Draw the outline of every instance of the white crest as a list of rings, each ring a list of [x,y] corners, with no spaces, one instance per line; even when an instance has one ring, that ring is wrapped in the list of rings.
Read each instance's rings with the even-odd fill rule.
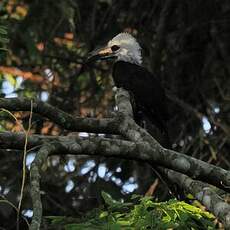
[[[136,64],[141,65],[142,63],[141,48],[137,41],[136,40],[131,34],[127,33],[120,33],[111,40],[108,42],[108,46],[111,47],[115,45],[119,46],[121,48],[115,52],[118,61],[120,60]]]

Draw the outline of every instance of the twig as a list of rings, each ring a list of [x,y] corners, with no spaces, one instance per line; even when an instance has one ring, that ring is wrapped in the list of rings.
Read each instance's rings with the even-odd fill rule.
[[[31,107],[29,119],[29,123],[27,131],[24,128],[25,138],[24,146],[23,157],[23,166],[22,181],[20,195],[18,206],[17,221],[17,230],[19,230],[19,220],[21,207],[23,196],[24,189],[26,176],[26,160],[27,150],[28,138],[31,127],[32,121],[33,102],[31,100]]]
[[[18,120],[15,116],[14,114],[7,110],[3,108],[1,108],[1,112],[3,112],[7,113],[12,117],[13,117],[16,122],[21,128],[23,131],[25,135],[24,149],[23,156],[23,171],[22,182],[20,196],[19,203],[17,209],[16,208],[17,214],[17,230],[19,230],[19,224],[20,224],[19,220],[20,216],[21,204],[23,196],[23,192],[25,183],[26,165],[26,160],[27,142],[27,137],[31,126],[32,112],[32,101],[31,103],[31,110],[29,122],[29,126],[28,131],[25,130],[23,126]],[[14,207],[13,204],[12,207]]]
[[[4,203],[8,204],[15,210],[17,214],[20,213],[17,207],[11,202],[4,197],[0,195],[0,197],[3,199],[0,199],[0,203]],[[25,221],[28,227],[29,229],[29,225],[30,226],[28,221],[23,215],[22,217]]]

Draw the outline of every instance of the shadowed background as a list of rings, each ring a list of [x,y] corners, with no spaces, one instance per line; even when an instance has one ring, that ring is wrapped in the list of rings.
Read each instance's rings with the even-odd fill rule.
[[[229,151],[230,147],[230,45],[230,1],[207,0],[181,1],[175,0],[155,1],[99,0],[95,1],[85,0],[42,0],[38,1],[2,0],[0,4],[0,24],[7,26],[9,43],[0,42],[8,51],[0,51],[0,89],[1,97],[23,97],[38,98],[77,116],[109,117],[114,108],[111,74],[111,63],[105,62],[95,64],[94,68],[83,69],[83,62],[88,52],[107,41],[122,31],[130,32],[137,38],[143,49],[144,66],[157,76],[166,90],[170,115],[169,130],[174,149],[228,169],[230,165]],[[103,189],[114,197],[127,199],[133,193],[145,194],[155,181],[154,170],[142,163],[122,160],[106,160],[101,157],[49,157],[48,169],[42,179],[44,215],[58,215],[75,216],[101,204],[100,194]],[[21,183],[22,151],[0,150],[0,194],[16,205],[18,201]],[[69,133],[51,122],[33,113],[32,133],[51,135],[71,135],[88,136],[88,133]],[[8,205],[0,203],[1,227],[14,228],[15,211]],[[7,114],[1,113],[0,130],[20,131],[20,126]],[[22,207],[25,216],[32,216],[28,177]],[[169,191],[161,184],[159,191],[153,194],[160,199],[164,199]],[[15,116],[27,127],[29,114],[17,112]],[[27,159],[28,170],[36,152],[36,148],[28,152]]]

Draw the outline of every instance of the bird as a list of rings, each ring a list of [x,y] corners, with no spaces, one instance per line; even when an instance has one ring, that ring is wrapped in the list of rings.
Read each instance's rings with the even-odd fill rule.
[[[154,137],[156,136],[156,130],[161,132],[161,137],[158,141],[165,147],[169,147],[170,144],[167,125],[169,118],[167,107],[165,91],[157,77],[145,68],[142,64],[142,50],[140,45],[137,41],[130,33],[122,32],[117,35],[113,38],[104,46],[89,53],[87,60],[87,63],[93,62],[97,60],[112,59],[114,62],[112,72],[112,76],[116,87],[125,89],[130,93],[132,100],[132,105],[134,112],[134,120],[143,127]]]

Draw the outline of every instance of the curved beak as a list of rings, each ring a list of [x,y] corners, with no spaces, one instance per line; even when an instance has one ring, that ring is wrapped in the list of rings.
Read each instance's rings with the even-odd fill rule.
[[[86,60],[86,63],[95,62],[93,61],[108,59],[112,59],[116,57],[111,49],[112,48],[105,46],[107,47],[99,48],[89,53]]]

